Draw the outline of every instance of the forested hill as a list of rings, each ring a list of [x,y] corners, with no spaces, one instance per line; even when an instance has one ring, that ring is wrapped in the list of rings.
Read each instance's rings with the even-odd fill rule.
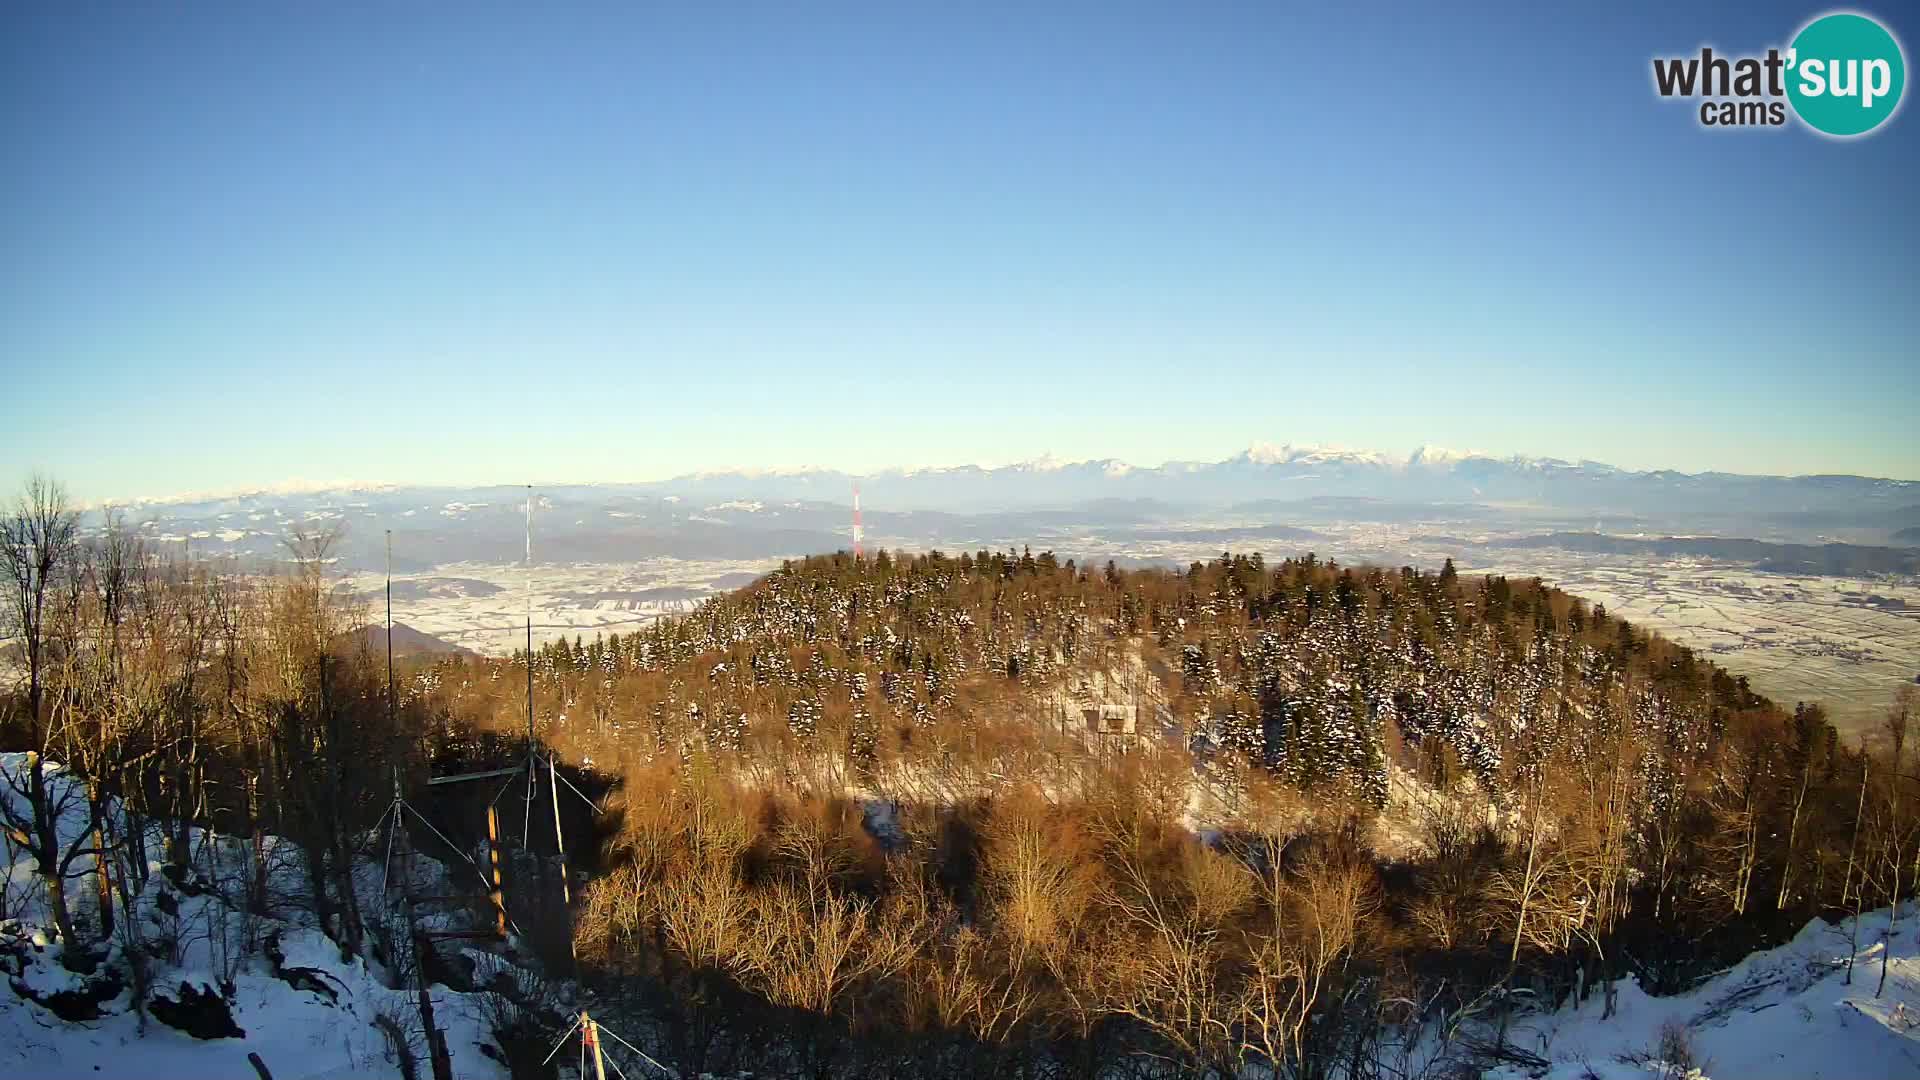
[[[1082,566],[1030,551],[894,557],[883,552],[858,562],[845,553],[790,562],[759,582],[627,637],[549,645],[538,665],[560,699],[541,719],[605,717],[628,733],[642,727],[654,748],[750,749],[751,744],[824,739],[878,756],[942,726],[1044,725],[1095,701],[1142,702],[1141,731],[1157,717],[1190,739],[1201,735],[1306,789],[1347,789],[1378,805],[1386,796],[1389,759],[1467,770],[1488,790],[1505,793],[1531,782],[1544,762],[1630,742],[1665,784],[1700,765],[1698,747],[1721,745],[1732,723],[1772,728],[1770,741],[1785,746],[1790,719],[1733,676],[1690,652],[1539,581],[1457,577],[1450,564],[1438,573],[1343,567],[1308,556],[1269,564],[1259,555],[1231,555],[1178,572]],[[1833,741],[1814,711],[1803,716],[1819,730],[1801,736]],[[641,718],[621,702],[648,702]]]
[[[897,897],[904,872],[991,930],[1012,987],[1035,995],[1036,1025],[1062,1023],[1092,995],[1142,993],[1169,969],[1136,972],[1149,983],[1114,989],[1089,972],[1025,970],[1027,903],[1090,906],[1058,913],[1056,948],[1182,964],[1172,928],[1135,941],[1124,896],[1144,886],[1127,875],[1199,873],[1176,837],[1219,836],[1217,850],[1281,889],[1274,851],[1321,850],[1361,877],[1339,878],[1357,1013],[1327,1022],[1359,1040],[1398,1013],[1387,1002],[1444,996],[1472,1009],[1478,994],[1524,984],[1547,999],[1632,970],[1644,987],[1665,993],[1801,928],[1810,915],[1862,910],[1913,888],[1904,868],[1920,842],[1920,820],[1897,770],[1841,742],[1814,703],[1784,710],[1697,654],[1538,581],[1486,577],[1229,554],[1179,572],[1079,565],[1028,552],[808,557],[681,617],[616,640],[551,644],[535,658],[540,738],[621,777],[633,795],[654,801],[665,783],[721,784],[735,794],[648,805],[609,853],[625,870],[590,889],[582,953],[616,960],[682,915],[648,909],[645,897],[705,865],[688,822],[728,799],[747,798],[743,831],[777,853],[820,808],[890,799],[906,825],[881,828],[911,869],[854,873],[876,897]],[[476,715],[494,700],[503,732],[525,721],[512,696],[519,660],[467,661],[492,668],[446,700],[448,714]],[[1104,703],[1138,706],[1138,733],[1118,741],[1087,737],[1081,709]],[[1218,977],[1243,988],[1258,985],[1258,958],[1220,944]],[[1166,1036],[1188,1021],[1127,997],[1124,1013]],[[1054,852],[1036,865],[998,865],[1020,848],[1010,834]],[[1114,747],[1134,749],[1146,774],[1112,773]],[[689,863],[653,853],[674,834],[687,837]],[[1186,878],[1149,887],[1209,904]],[[1152,871],[1128,863],[1139,844],[1160,845]],[[1889,730],[1908,731],[1917,711],[1904,698]],[[752,853],[726,873],[758,880]],[[1312,871],[1295,885],[1309,891],[1335,887]]]

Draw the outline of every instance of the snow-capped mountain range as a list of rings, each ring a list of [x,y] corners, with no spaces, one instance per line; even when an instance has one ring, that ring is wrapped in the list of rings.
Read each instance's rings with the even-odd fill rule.
[[[997,467],[981,465],[883,470],[862,475],[827,469],[701,472],[642,487],[683,496],[846,501],[856,480],[869,504],[912,509],[1022,508],[1075,505],[1102,499],[1152,499],[1180,505],[1207,506],[1331,496],[1405,499],[1426,502],[1520,503],[1540,506],[1639,512],[1668,509],[1798,511],[1901,506],[1920,501],[1920,482],[1841,475],[1765,476],[1714,472],[1632,471],[1593,461],[1572,462],[1548,457],[1504,457],[1424,445],[1405,455],[1337,447],[1260,443],[1221,461],[1173,461],[1147,468],[1110,458],[1068,462],[1049,457]]]
[[[1220,461],[1177,460],[1145,467],[1112,458],[1066,461],[1050,456],[1010,464],[896,468],[860,473],[822,467],[745,468],[695,472],[660,481],[593,483],[555,477],[535,481],[537,491],[581,496],[682,498],[703,504],[760,501],[847,504],[857,483],[868,508],[901,511],[973,512],[1067,508],[1117,500],[1144,500],[1195,509],[1318,498],[1368,498],[1424,503],[1465,503],[1634,514],[1659,513],[1811,514],[1872,520],[1920,505],[1920,481],[1831,474],[1788,476],[1666,470],[1634,471],[1595,461],[1487,454],[1425,445],[1403,455],[1328,446],[1259,443]],[[375,505],[423,491],[465,499],[468,492],[492,501],[509,491],[517,504],[522,485],[478,485],[297,482],[271,488],[185,494],[120,502],[137,514],[195,509],[248,510],[264,506]]]

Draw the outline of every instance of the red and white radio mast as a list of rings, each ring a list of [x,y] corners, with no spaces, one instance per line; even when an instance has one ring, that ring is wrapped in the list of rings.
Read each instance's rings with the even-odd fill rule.
[[[862,558],[862,551],[863,529],[861,519],[859,488],[857,480],[853,484],[852,533],[853,541],[853,549],[856,560]]]

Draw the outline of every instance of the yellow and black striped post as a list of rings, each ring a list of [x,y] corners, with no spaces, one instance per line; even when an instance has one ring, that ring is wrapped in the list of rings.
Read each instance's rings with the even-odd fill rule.
[[[499,833],[496,807],[490,803],[488,807],[488,848],[491,873],[490,899],[496,910],[496,932],[503,940],[507,933],[499,853]]]
[[[581,1015],[581,1024],[583,1040],[592,1055],[596,1080],[605,1080],[605,1075],[601,1043],[598,1036],[597,1025],[584,1011]]]

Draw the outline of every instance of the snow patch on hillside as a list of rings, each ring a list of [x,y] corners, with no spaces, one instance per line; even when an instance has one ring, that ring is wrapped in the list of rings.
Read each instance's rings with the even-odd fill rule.
[[[1912,902],[1902,905],[1890,939],[1886,937],[1891,912],[1885,909],[1860,916],[1857,952],[1853,946],[1853,919],[1834,925],[1814,919],[1789,943],[1751,955],[1688,993],[1667,997],[1651,997],[1632,979],[1618,981],[1615,1015],[1604,1017],[1604,995],[1597,993],[1560,1011],[1516,1022],[1509,1041],[1552,1062],[1546,1073],[1506,1069],[1489,1075],[1500,1080],[1629,1080],[1661,1077],[1730,1080],[1850,1080],[1920,1076],[1920,912]],[[1692,1061],[1675,1062],[1661,1056],[1663,1029],[1682,1032]],[[1883,958],[1888,963],[1884,990],[1880,983]]]

